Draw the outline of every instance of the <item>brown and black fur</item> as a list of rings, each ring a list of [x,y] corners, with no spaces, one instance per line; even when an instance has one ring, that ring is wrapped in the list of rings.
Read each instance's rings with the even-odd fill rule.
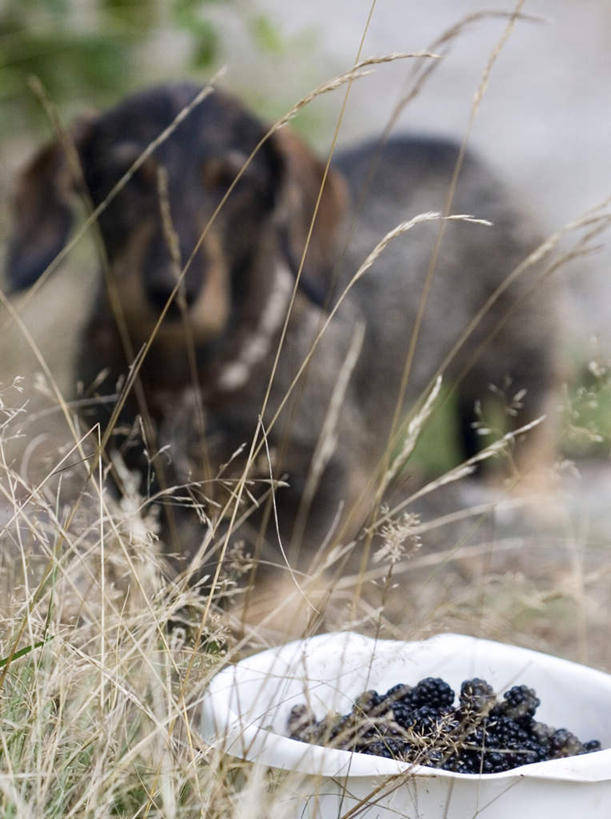
[[[139,386],[129,398],[119,420],[121,429],[133,426],[137,414],[146,409],[159,447],[169,442],[166,482],[213,477],[254,434],[325,166],[292,134],[283,128],[264,143],[207,232],[141,368]],[[267,129],[233,97],[216,91],[202,101],[145,163],[99,217],[99,229],[107,261],[106,273],[95,283],[98,293],[81,342],[76,377],[101,393],[112,393],[129,369],[130,357],[145,344],[176,283],[177,272],[192,253],[218,202]],[[290,484],[276,492],[281,537],[288,542],[329,405],[357,327],[364,326],[364,341],[342,404],[335,447],[312,499],[303,541],[310,550],[318,546],[342,508],[347,511],[376,468],[386,444],[411,335],[439,224],[422,224],[391,244],[352,290],[319,345],[300,384],[267,439],[277,460],[275,476]],[[338,153],[327,180],[263,421],[268,425],[336,297],[386,231],[421,211],[442,211],[458,153],[456,144],[433,138],[397,137],[380,148],[375,141]],[[16,197],[15,232],[9,251],[8,274],[14,290],[31,286],[64,245],[70,230],[71,195],[81,187],[96,207],[147,146],[195,96],[199,89],[186,83],[144,91],[78,126],[74,138],[84,181],[76,179],[58,143],[43,149],[22,175]],[[539,243],[538,233],[495,176],[474,155],[466,154],[452,210],[492,220],[493,227],[462,223],[447,224],[408,384],[406,409],[420,397],[466,325],[504,279]],[[514,390],[527,389],[517,425],[540,415],[553,378],[553,313],[547,292],[524,297],[533,280],[529,277],[500,297],[446,370],[446,383],[457,383],[460,434],[465,456],[472,455],[478,442],[472,428],[474,403],[485,396],[488,386],[510,377]],[[108,294],[109,282],[116,292],[128,340],[119,333]],[[144,472],[149,468],[141,450],[127,449],[127,464]],[[224,477],[239,475],[244,460],[237,456],[224,471]],[[102,403],[93,418],[106,427],[111,409]],[[166,217],[163,213],[160,168],[167,176]],[[190,555],[200,539],[189,534],[181,546]],[[273,556],[277,537],[270,523],[267,535]],[[123,445],[119,435],[110,438],[110,447]]]

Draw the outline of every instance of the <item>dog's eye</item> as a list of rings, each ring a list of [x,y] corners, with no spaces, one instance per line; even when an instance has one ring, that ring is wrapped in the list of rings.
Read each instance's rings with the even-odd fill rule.
[[[221,157],[212,157],[208,159],[203,163],[202,172],[204,185],[210,190],[226,189],[232,184],[242,169],[247,159],[246,155],[238,151],[231,151]]]
[[[112,149],[109,153],[108,158],[109,163],[118,171],[124,173],[129,170],[141,155],[143,149],[139,147],[136,143],[128,142],[122,142],[112,147]]]
[[[129,142],[125,142],[114,146],[108,158],[110,165],[114,170],[117,177],[121,177],[130,170],[143,154],[144,148],[135,143]],[[133,173],[133,178],[136,182],[153,180],[155,176],[155,162],[150,156],[145,159]]]

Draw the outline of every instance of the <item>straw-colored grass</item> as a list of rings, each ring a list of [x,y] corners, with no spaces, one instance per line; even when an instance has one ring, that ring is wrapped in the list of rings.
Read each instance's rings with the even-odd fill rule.
[[[403,639],[418,638],[443,630],[471,633],[545,649],[611,667],[607,638],[608,532],[587,532],[568,467],[548,476],[549,519],[539,498],[485,488],[469,480],[478,460],[511,454],[515,436],[501,430],[481,455],[407,491],[392,509],[384,505],[384,490],[402,480],[440,402],[440,379],[407,418],[399,405],[393,434],[367,499],[366,527],[353,539],[337,528],[322,545],[309,577],[292,570],[285,555],[279,561],[287,577],[282,595],[275,588],[257,618],[258,600],[246,583],[250,564],[232,538],[250,504],[248,469],[258,455],[265,457],[265,430],[259,428],[249,446],[248,465],[224,511],[225,529],[202,502],[202,546],[196,562],[215,552],[219,561],[203,589],[188,581],[200,566],[175,578],[160,543],[157,504],[185,494],[190,487],[166,487],[158,499],[147,498],[118,460],[112,461],[125,491],[118,500],[104,487],[107,464],[100,455],[111,429],[79,431],[74,415],[17,310],[3,295],[5,322],[12,320],[36,356],[44,393],[34,411],[23,396],[36,394],[34,378],[1,385],[0,400],[0,815],[10,817],[284,817],[295,780],[224,757],[197,737],[196,704],[212,675],[226,663],[279,640],[323,628],[356,629]],[[550,237],[513,275],[519,276],[543,258],[542,278],[552,274],[566,259],[590,249],[611,219],[607,203]],[[429,52],[356,61],[353,68],[304,97],[270,131],[280,127],[315,96],[349,85],[371,67],[408,56],[421,58],[403,105],[419,93],[436,61],[428,58],[478,19],[473,17],[448,31]],[[452,189],[443,214],[421,214],[381,239],[354,276],[353,284],[393,238],[431,220],[472,219],[451,212]],[[522,3],[518,3],[490,60],[472,109],[474,117],[495,59],[518,18]],[[316,454],[321,471],[333,438],[334,402]],[[116,402],[115,421],[148,349],[143,348]],[[44,428],[51,413],[64,418],[63,431],[45,439],[32,431]],[[580,430],[573,403],[567,430]],[[407,381],[418,327],[404,370]],[[570,251],[561,246],[567,235],[576,236]],[[94,224],[106,201],[88,219],[84,227]],[[349,359],[337,390],[351,373]],[[599,434],[590,414],[586,430]],[[310,502],[315,486],[306,487]]]

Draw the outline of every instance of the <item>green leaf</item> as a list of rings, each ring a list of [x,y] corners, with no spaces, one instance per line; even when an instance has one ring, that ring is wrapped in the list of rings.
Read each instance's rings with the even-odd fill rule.
[[[33,645],[27,646],[4,658],[0,658],[0,668],[30,653],[35,649],[39,648],[51,641],[55,637],[51,636],[43,640],[38,642]]]
[[[192,28],[193,38],[195,42],[195,46],[191,61],[192,65],[196,68],[206,68],[214,61],[218,53],[219,47],[219,38],[217,32],[211,24],[206,21],[197,21],[197,27]]]
[[[249,26],[252,38],[261,50],[273,53],[282,53],[286,47],[279,28],[275,24],[268,15],[257,15],[250,20]]]

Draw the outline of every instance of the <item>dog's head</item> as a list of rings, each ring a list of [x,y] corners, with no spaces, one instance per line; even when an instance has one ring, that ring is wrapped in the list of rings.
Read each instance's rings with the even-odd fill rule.
[[[129,328],[138,340],[145,338],[172,294],[180,271],[191,258],[179,295],[188,313],[195,341],[201,345],[229,333],[238,314],[264,285],[250,280],[252,270],[270,276],[273,265],[282,262],[296,273],[323,177],[324,166],[295,136],[281,130],[263,142],[217,214],[215,210],[267,129],[231,96],[215,91],[204,99],[156,147],[117,194],[112,188],[200,91],[191,84],[160,87],[134,95],[107,112],[80,122],[70,133],[75,157],[58,141],[43,148],[20,175],[15,200],[15,229],[8,256],[8,276],[14,290],[32,286],[65,245],[70,231],[75,193],[83,192],[93,208],[101,208],[97,221],[111,277]],[[303,289],[314,300],[324,300],[327,278],[334,259],[333,251],[346,197],[342,180],[331,172],[324,189],[303,272]],[[169,334],[179,324],[180,312],[175,304],[169,308],[164,327]]]

